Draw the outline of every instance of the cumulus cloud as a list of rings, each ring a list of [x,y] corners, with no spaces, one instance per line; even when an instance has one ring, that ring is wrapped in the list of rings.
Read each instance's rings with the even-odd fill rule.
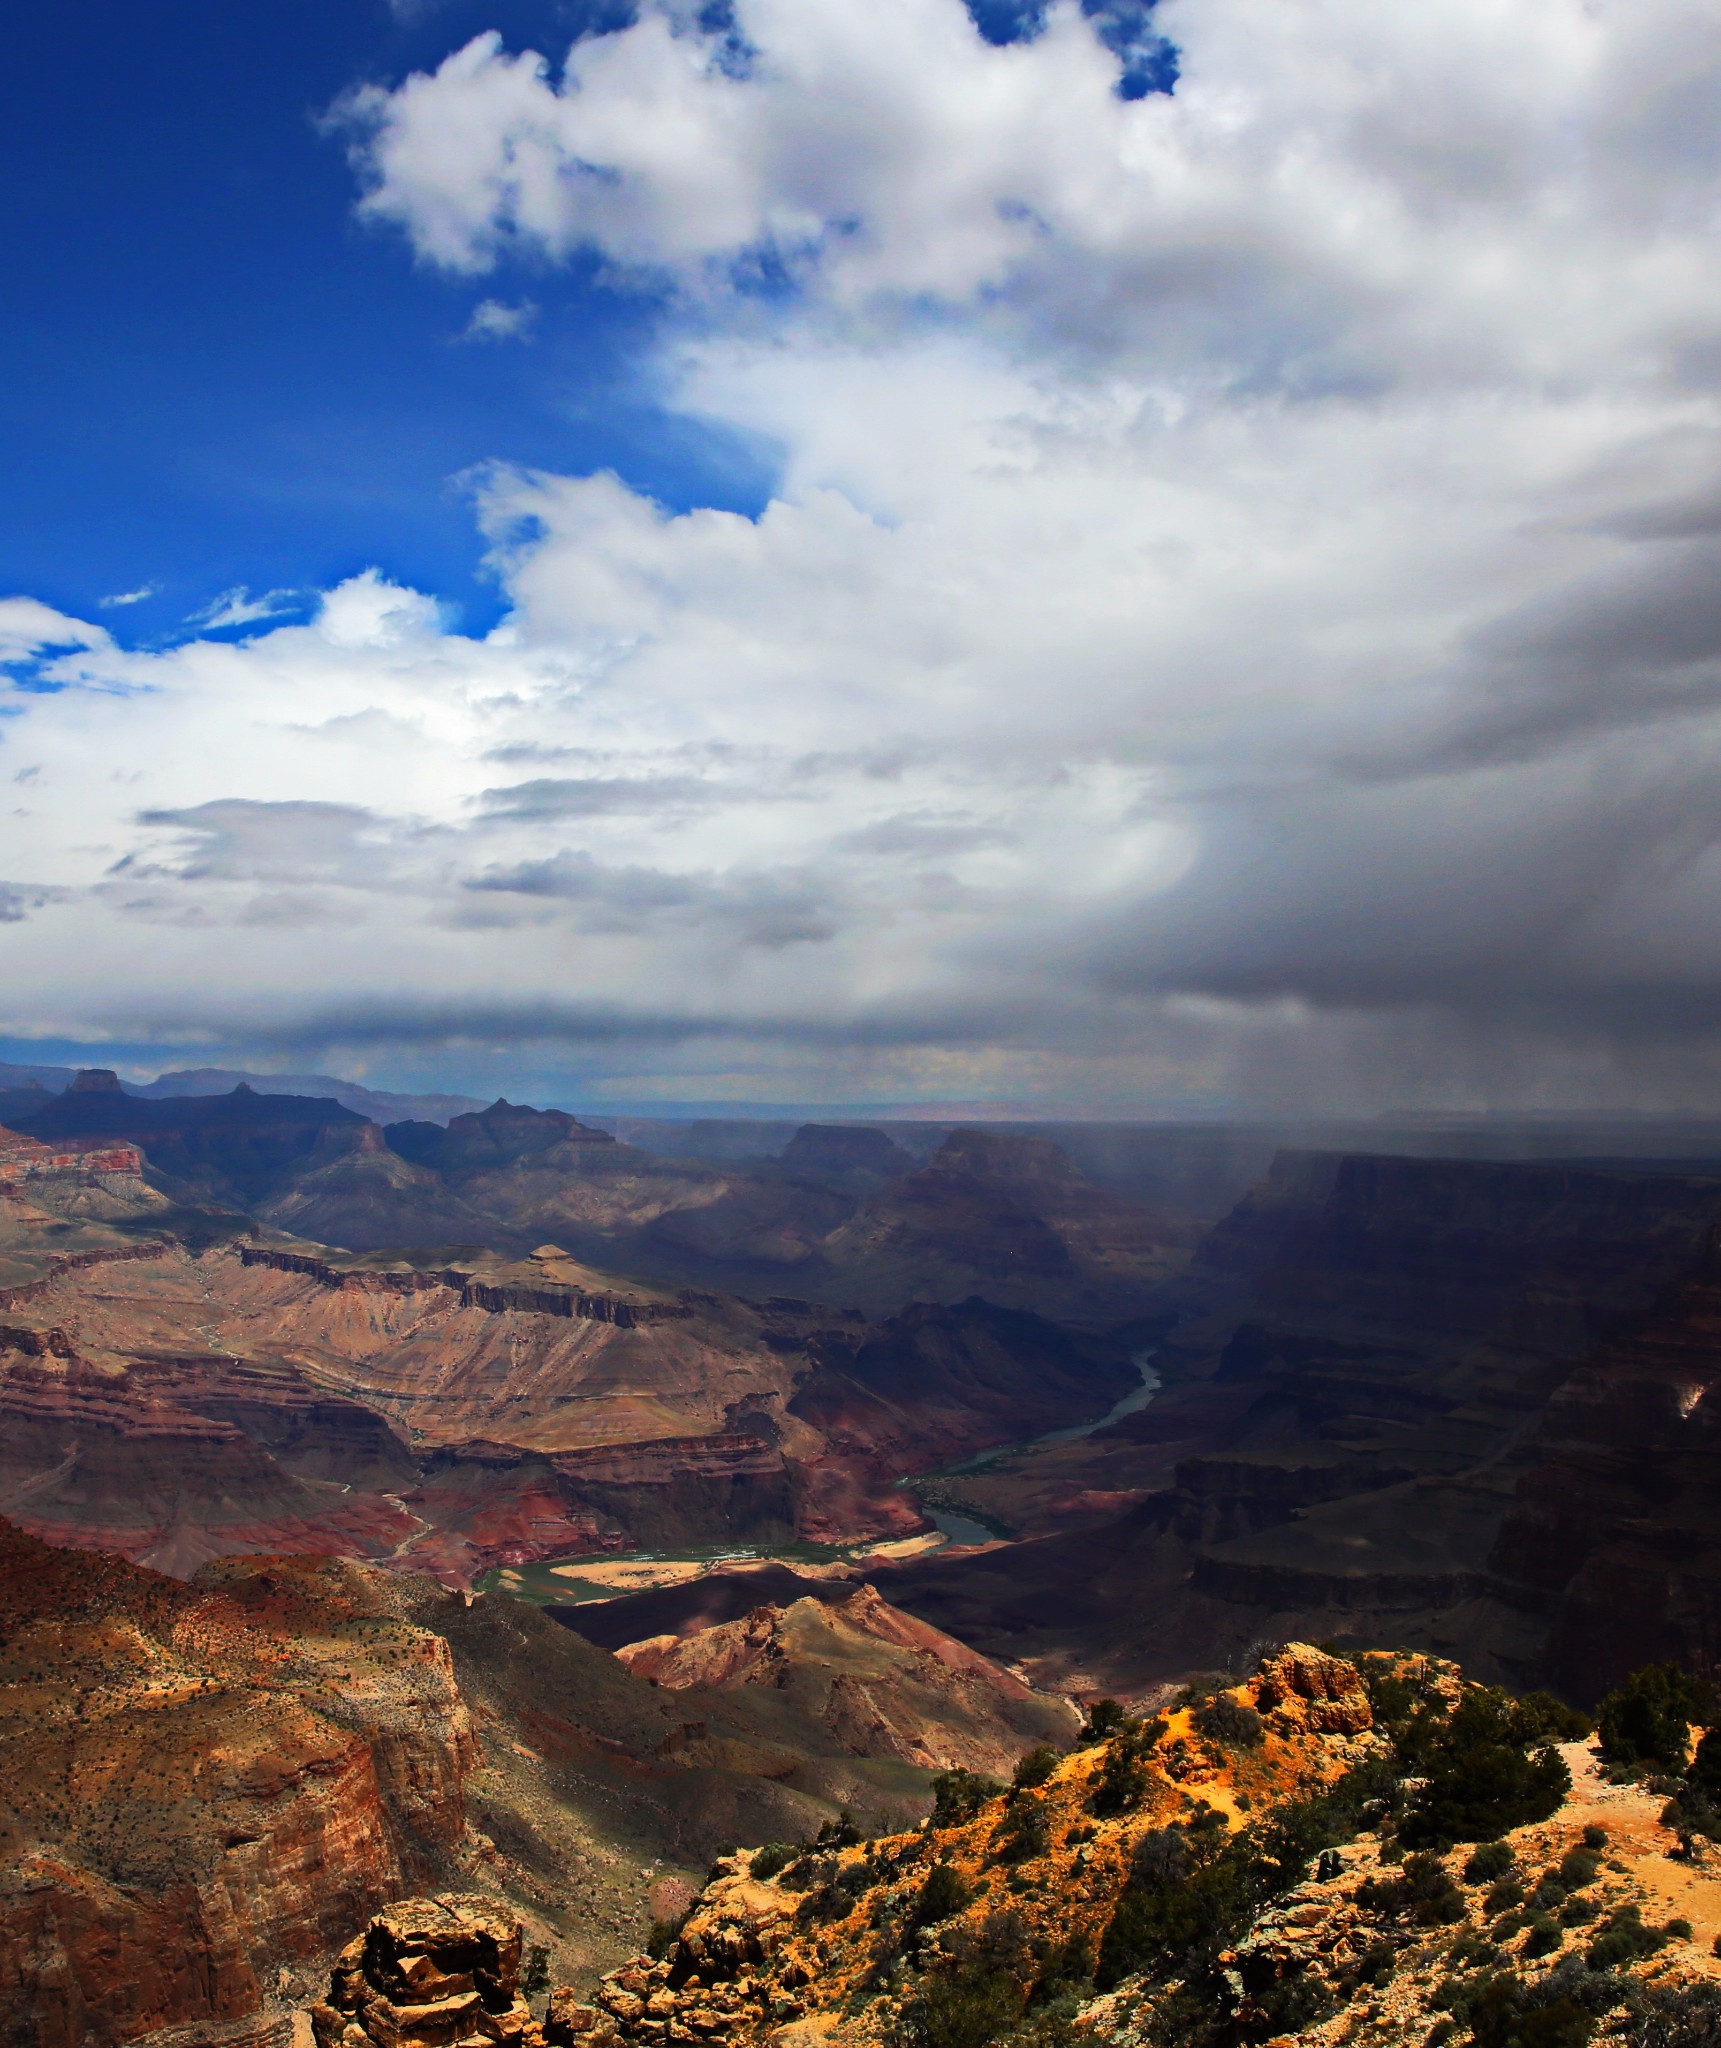
[[[538,309],[530,300],[514,304],[487,297],[476,305],[458,339],[469,342],[492,342],[527,339],[535,326]]]
[[[1023,1095],[1108,1106],[1209,1097],[1292,1103],[1721,1101],[1721,281],[1721,25],[1693,0],[1458,0],[1435,15],[1344,0],[1161,0],[1153,21],[1178,47],[1177,91],[1125,98],[1108,14],[1052,4],[1037,37],[988,44],[959,0],[736,0],[732,34],[651,0],[631,25],[543,55],[480,36],[427,72],[346,103],[367,217],[462,277],[590,257],[668,297],[655,371],[664,402],[783,453],[760,516],[658,506],[619,479],[497,467],[475,479],[477,520],[511,610],[480,640],[373,569],[323,594],[307,621],[144,655],[25,599],[0,606],[0,649],[26,686],[0,698],[0,742],[42,768],[24,817],[0,819],[0,870],[54,896],[9,932],[11,1027],[216,1028],[282,1048],[552,1042],[617,1085],[703,1071],[762,1095]]]

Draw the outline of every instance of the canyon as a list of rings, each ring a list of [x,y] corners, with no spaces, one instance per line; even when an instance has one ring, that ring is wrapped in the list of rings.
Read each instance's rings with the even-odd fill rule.
[[[924,1805],[932,1768],[892,1737],[932,1695],[927,1669],[948,1675],[944,1707],[958,1754],[1007,1760],[1073,1724],[1067,1710],[867,1597],[844,1629],[847,1693],[813,1710],[803,1692],[820,1674],[784,1644],[784,1686],[660,1686],[518,1602],[447,1594],[427,1579],[323,1557],[235,1559],[203,1566],[188,1583],[103,1555],[53,1548],[0,1522],[0,1727],[9,1765],[0,1779],[0,2040],[15,2048],[105,2048],[170,2028],[287,2012],[307,1998],[328,1956],[376,1909],[416,1889],[479,1889],[512,1901],[560,1971],[587,1974],[617,1962],[648,1926],[656,1884],[686,1884],[735,1841],[801,1837],[851,1811],[873,1827],[906,1825]]]
[[[1648,1660],[1710,1672],[1721,1658],[1721,1518],[1714,1512],[1721,1343],[1721,1175],[1696,1145],[1663,1158],[1443,1156],[1281,1147],[1260,1136],[798,1125],[750,1153],[745,1131],[618,1129],[505,1102],[380,1125],[336,1099],[255,1090],[139,1097],[98,1074],[38,1101],[0,1139],[0,1704],[23,1771],[6,1804],[0,2002],[27,2016],[2,2040],[116,2048],[165,2028],[239,2026],[301,2004],[355,1924],[410,1892],[504,1899],[581,1995],[695,1894],[714,1855],[917,1823],[941,1771],[1007,1779],[1021,1756],[1077,1741],[1080,1704],[1109,1693],[1145,1710],[1192,1674],[1249,1672],[1264,1645],[1301,1640],[1459,1660],[1473,1677],[1588,1700]],[[643,1553],[700,1559],[644,1591],[526,1579],[545,1566]]]
[[[196,1251],[181,1242],[134,1244],[110,1259],[87,1253],[19,1291],[0,1334],[0,1510],[46,1540],[106,1549],[182,1573],[217,1555],[315,1548],[406,1564],[463,1584],[491,1566],[592,1550],[739,1537],[855,1542],[914,1531],[920,1513],[895,1483],[902,1473],[1108,1403],[1129,1373],[1114,1347],[986,1302],[919,1306],[881,1322],[820,1314],[807,1303],[649,1290],[593,1273],[550,1247],[518,1263],[481,1255],[456,1266],[348,1258],[238,1239]]]

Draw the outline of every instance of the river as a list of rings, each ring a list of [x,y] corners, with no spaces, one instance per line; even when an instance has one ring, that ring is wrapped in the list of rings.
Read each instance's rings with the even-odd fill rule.
[[[1141,1381],[1101,1416],[1088,1422],[1053,1430],[1035,1438],[993,1447],[951,1467],[898,1482],[912,1489],[929,1480],[944,1479],[978,1471],[1002,1459],[1092,1435],[1120,1419],[1147,1407],[1161,1387],[1160,1377],[1150,1366],[1156,1351],[1151,1348],[1135,1354],[1132,1359]],[[998,1531],[974,1519],[922,1502],[922,1512],[950,1544],[974,1545],[999,1541]]]

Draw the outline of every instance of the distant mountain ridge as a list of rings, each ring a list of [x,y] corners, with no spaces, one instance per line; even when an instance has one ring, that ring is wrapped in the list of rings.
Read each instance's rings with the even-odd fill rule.
[[[115,1079],[118,1090],[137,1099],[152,1100],[223,1095],[244,1084],[256,1093],[329,1099],[380,1125],[405,1119],[444,1124],[458,1115],[485,1107],[481,1099],[452,1093],[412,1093],[377,1089],[326,1074],[273,1074],[210,1067],[166,1072],[146,1084]],[[43,1090],[44,1097],[70,1090],[78,1080],[81,1070],[68,1067],[0,1062],[0,1097]]]

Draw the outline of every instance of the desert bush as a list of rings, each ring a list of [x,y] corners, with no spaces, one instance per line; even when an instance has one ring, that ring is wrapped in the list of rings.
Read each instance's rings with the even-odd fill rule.
[[[751,1874],[755,1879],[768,1880],[780,1874],[795,1860],[799,1852],[795,1845],[783,1843],[770,1843],[755,1852],[751,1865]]]
[[[1507,1830],[1552,1816],[1570,1791],[1570,1772],[1556,1749],[1538,1741],[1539,1714],[1525,1715],[1508,1695],[1490,1688],[1472,1688],[1444,1724],[1415,1726],[1400,1744],[1401,1756],[1413,1768],[1420,1767],[1426,1781],[1398,1832],[1407,1847],[1443,1847],[1457,1842],[1494,1840]]]
[[[1496,1840],[1481,1844],[1473,1852],[1464,1866],[1464,1875],[1467,1882],[1474,1884],[1488,1883],[1501,1878],[1514,1866],[1514,1854],[1509,1845],[1503,1841]]]
[[[1114,1699],[1104,1698],[1091,1703],[1088,1710],[1088,1720],[1078,1739],[1082,1746],[1094,1746],[1110,1737],[1122,1728],[1127,1718],[1121,1705]]]
[[[932,1925],[952,1917],[966,1906],[971,1895],[969,1886],[953,1865],[941,1862],[933,1865],[918,1894],[910,1918],[910,1925],[916,1928]]]
[[[988,2048],[1010,2032],[1023,2015],[1026,2002],[1021,1986],[1004,1971],[968,1969],[924,1979],[915,1996],[905,2004],[897,2035],[906,2048]]]
[[[1034,1789],[1044,1785],[1052,1778],[1061,1759],[1058,1751],[1048,1746],[1040,1746],[1027,1752],[1016,1764],[1012,1780],[1013,1788],[1018,1791]]]
[[[1043,1805],[1039,1800],[1027,1796],[1010,1805],[992,1840],[992,1854],[1003,1864],[1016,1864],[1045,1854],[1050,1846],[1049,1821]]]
[[[1424,1926],[1449,1925],[1463,1919],[1465,1911],[1464,1897],[1436,1856],[1423,1851],[1407,1857],[1400,1876],[1390,1879],[1370,1878],[1359,1888],[1357,1898],[1365,1907]]]
[[[654,1920],[647,1935],[646,1946],[647,1951],[655,1960],[664,1960],[675,1947],[689,1914],[684,1913],[674,1918]],[[548,1988],[547,1971],[544,1989]]]
[[[1555,1952],[1563,1943],[1564,1935],[1558,1923],[1547,1912],[1537,1912],[1530,1916],[1523,1951],[1524,1957],[1535,1958]]]
[[[975,1817],[990,1800],[1001,1795],[1004,1789],[997,1781],[963,1769],[952,1769],[935,1776],[932,1786],[934,1805],[932,1819],[936,1827],[953,1827],[962,1825]]]
[[[1721,2048],[1721,1985],[1688,1983],[1680,1985],[1647,1985],[1641,1990],[1629,2037],[1634,2048]]]
[[[1597,1716],[1600,1753],[1605,1761],[1621,1770],[1638,1771],[1658,1766],[1675,1773],[1686,1769],[1691,1721],[1706,1723],[1714,1717],[1714,1699],[1709,1687],[1672,1663],[1643,1667],[1601,1701]]]
[[[1237,1701],[1228,1693],[1222,1693],[1196,1709],[1192,1717],[1193,1727],[1203,1737],[1225,1749],[1252,1749],[1260,1746],[1264,1737],[1264,1721],[1255,1710]]]
[[[1647,1957],[1665,1945],[1666,1935],[1642,1922],[1640,1909],[1633,1904],[1619,1909],[1610,1916],[1587,1950],[1587,1960],[1593,1969],[1613,1970]]]

